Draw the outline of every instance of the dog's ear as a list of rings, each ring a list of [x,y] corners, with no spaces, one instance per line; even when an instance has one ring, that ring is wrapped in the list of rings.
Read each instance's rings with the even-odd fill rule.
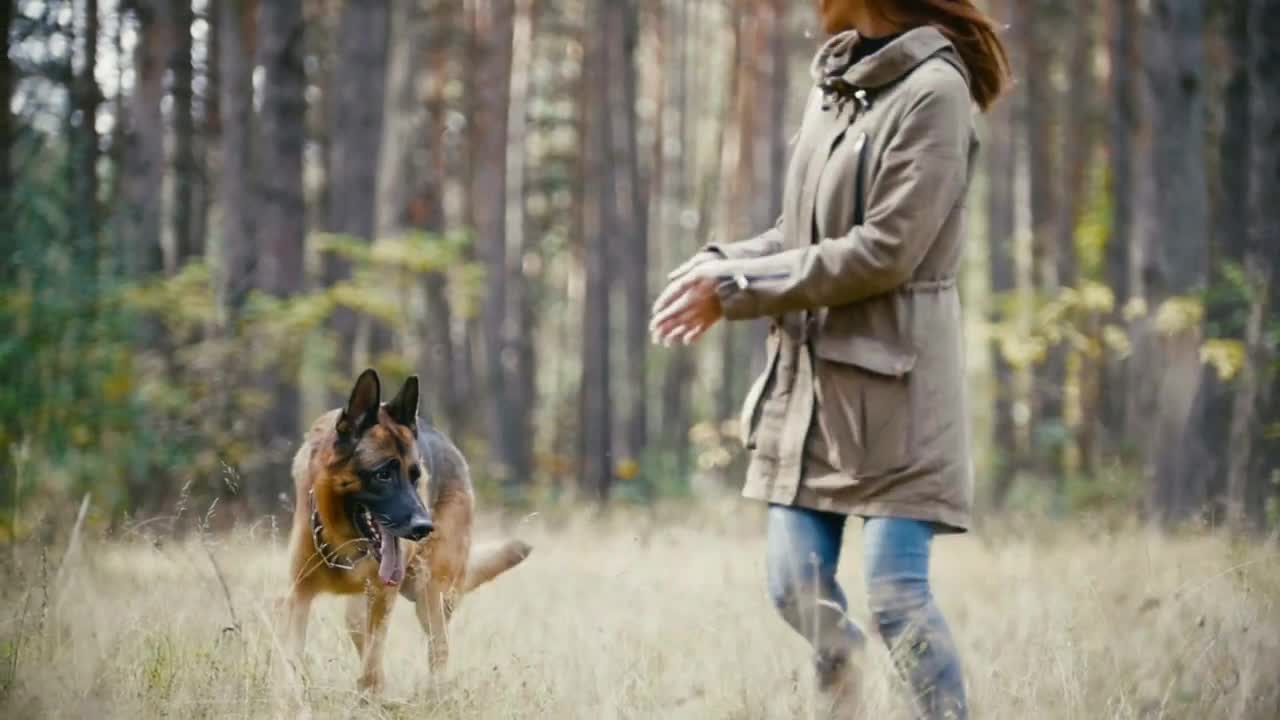
[[[336,429],[340,437],[350,439],[361,435],[377,423],[380,404],[380,380],[376,372],[371,368],[361,373],[354,386],[347,404],[339,418]]]
[[[399,424],[411,428],[415,428],[419,399],[419,383],[417,375],[411,375],[407,379],[395,398],[388,403],[386,409],[393,420]]]

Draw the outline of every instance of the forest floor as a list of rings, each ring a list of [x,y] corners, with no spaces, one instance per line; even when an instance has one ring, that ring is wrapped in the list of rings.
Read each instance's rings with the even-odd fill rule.
[[[737,500],[690,519],[635,512],[601,518],[532,516],[514,530],[536,548],[526,562],[466,599],[451,625],[452,659],[444,677],[431,679],[424,640],[409,602],[396,603],[385,655],[387,691],[376,701],[362,700],[355,690],[358,662],[344,629],[340,599],[317,600],[309,637],[306,702],[313,716],[329,718],[811,718],[811,681],[805,644],[776,617],[764,593],[763,518],[756,506]],[[1274,544],[1240,543],[1218,534],[1162,535],[1133,526],[1111,528],[1084,523],[991,528],[935,542],[934,589],[962,652],[974,718],[1280,718],[1280,553]],[[0,716],[7,718],[138,717],[290,717],[272,669],[277,646],[271,610],[286,577],[283,543],[261,528],[208,539],[162,540],[140,530],[109,540],[87,534],[64,565],[65,542],[55,546],[15,544],[0,575]],[[864,718],[908,718],[884,651],[877,645],[864,660],[869,680]],[[858,526],[851,524],[840,574],[851,597],[851,617],[866,627]],[[479,540],[497,536],[489,523]]]

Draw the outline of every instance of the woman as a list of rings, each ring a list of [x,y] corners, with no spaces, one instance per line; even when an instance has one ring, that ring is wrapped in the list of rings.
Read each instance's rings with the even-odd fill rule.
[[[751,460],[743,495],[769,503],[767,561],[770,593],[784,619],[815,646],[819,696],[837,716],[852,712],[857,692],[856,651],[864,644],[864,634],[845,617],[846,600],[835,576],[847,516],[862,516],[867,590],[873,625],[892,650],[923,718],[965,718],[967,713],[961,668],[950,632],[929,591],[928,558],[933,535],[968,531],[972,496],[959,297],[955,283],[961,260],[966,195],[977,149],[971,102],[986,110],[1007,85],[1008,67],[994,24],[968,0],[818,0],[822,25],[830,36],[811,65],[815,80],[787,172],[781,216],[774,228],[750,240],[707,247],[675,271],[655,305],[651,328],[656,342],[694,341],[721,319],[771,318],[767,367],[748,395],[740,422]]]

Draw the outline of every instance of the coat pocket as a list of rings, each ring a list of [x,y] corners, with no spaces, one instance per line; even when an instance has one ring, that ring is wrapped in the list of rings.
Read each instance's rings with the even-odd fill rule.
[[[761,405],[766,393],[773,381],[772,376],[779,349],[779,345],[776,339],[777,329],[772,327],[767,349],[766,366],[749,390],[740,412],[739,421],[739,435],[743,447],[749,451],[754,450],[756,445],[756,432],[758,428]]]
[[[908,383],[917,358],[917,354],[869,336],[820,336],[814,344],[817,404],[817,426],[830,466],[853,477],[872,477],[905,467],[911,462],[912,417]]]

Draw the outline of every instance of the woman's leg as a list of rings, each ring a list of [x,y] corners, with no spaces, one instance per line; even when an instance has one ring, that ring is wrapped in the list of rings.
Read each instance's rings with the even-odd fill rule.
[[[770,596],[784,619],[814,646],[820,685],[826,683],[847,665],[850,654],[864,642],[863,634],[846,618],[847,601],[835,577],[839,559],[846,517],[842,515],[773,504],[768,510],[767,551],[767,571]]]
[[[929,523],[901,518],[872,517],[867,519],[864,528],[865,571],[869,605],[874,624],[891,651],[899,671],[910,686],[923,718],[965,720],[967,711],[961,667],[950,631],[932,597],[928,580],[929,555],[933,529]]]

